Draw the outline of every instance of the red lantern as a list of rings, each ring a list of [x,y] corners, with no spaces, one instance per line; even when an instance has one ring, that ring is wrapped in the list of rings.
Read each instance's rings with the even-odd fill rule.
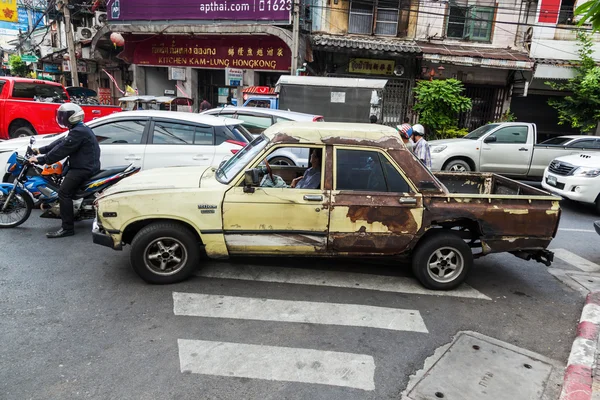
[[[125,40],[121,34],[116,32],[114,32],[110,35],[110,39],[112,43],[113,43],[115,47],[121,47],[124,45],[125,41]]]

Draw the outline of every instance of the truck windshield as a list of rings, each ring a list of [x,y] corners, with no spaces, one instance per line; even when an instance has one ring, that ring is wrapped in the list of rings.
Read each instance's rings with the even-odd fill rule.
[[[480,138],[487,133],[493,129],[499,126],[499,124],[489,124],[480,127],[471,132],[465,136],[463,137],[466,139],[476,140]]]
[[[248,144],[241,150],[219,167],[216,172],[216,177],[218,181],[225,184],[230,183],[233,178],[261,151],[265,148],[268,142],[264,135],[261,135],[256,137],[253,141]]]

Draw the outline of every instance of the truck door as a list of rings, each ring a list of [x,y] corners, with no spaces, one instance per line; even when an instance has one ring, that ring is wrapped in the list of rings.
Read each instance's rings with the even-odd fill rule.
[[[528,172],[533,151],[533,132],[529,132],[529,125],[511,125],[502,127],[488,135],[482,142],[480,156],[480,168],[482,172],[491,172],[513,176],[526,175]]]
[[[4,107],[6,95],[3,92],[4,89],[9,90],[8,85],[6,85],[6,81],[0,79],[0,139],[3,138],[8,139],[8,128],[6,125]]]
[[[384,254],[391,255],[404,252],[421,227],[423,212],[422,196],[385,153],[376,150],[339,147],[335,151],[334,189],[332,193],[328,247],[329,252],[336,254],[371,255]]]

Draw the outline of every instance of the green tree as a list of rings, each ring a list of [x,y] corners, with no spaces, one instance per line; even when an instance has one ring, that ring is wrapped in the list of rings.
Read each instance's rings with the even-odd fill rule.
[[[591,132],[595,129],[600,118],[600,67],[597,67],[592,55],[593,51],[592,49],[593,43],[589,35],[579,31],[577,34],[578,44],[579,64],[576,68],[576,76],[565,83],[549,82],[545,83],[554,89],[570,93],[565,97],[549,100],[547,103],[557,110],[560,125],[569,125],[573,128],[576,128],[585,133]]]
[[[29,72],[29,69],[25,62],[24,63],[19,55],[13,55],[9,57],[9,67],[11,71],[11,74],[17,76],[22,77],[26,77]]]
[[[594,31],[600,31],[600,0],[592,0],[578,6],[575,11],[575,15],[583,17],[579,20],[578,24],[581,25],[588,23],[592,25]]]
[[[419,113],[419,122],[427,127],[438,137],[444,137],[446,130],[456,130],[458,123],[458,117],[459,113],[469,111],[472,106],[471,100],[463,95],[464,87],[461,81],[454,79],[445,79],[447,80],[418,81],[415,91],[416,105],[412,108]]]

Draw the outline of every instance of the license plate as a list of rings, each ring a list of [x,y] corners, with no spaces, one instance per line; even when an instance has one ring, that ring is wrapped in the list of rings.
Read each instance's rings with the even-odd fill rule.
[[[555,176],[549,175],[548,175],[547,179],[547,183],[550,185],[555,186],[557,185],[557,178]]]

